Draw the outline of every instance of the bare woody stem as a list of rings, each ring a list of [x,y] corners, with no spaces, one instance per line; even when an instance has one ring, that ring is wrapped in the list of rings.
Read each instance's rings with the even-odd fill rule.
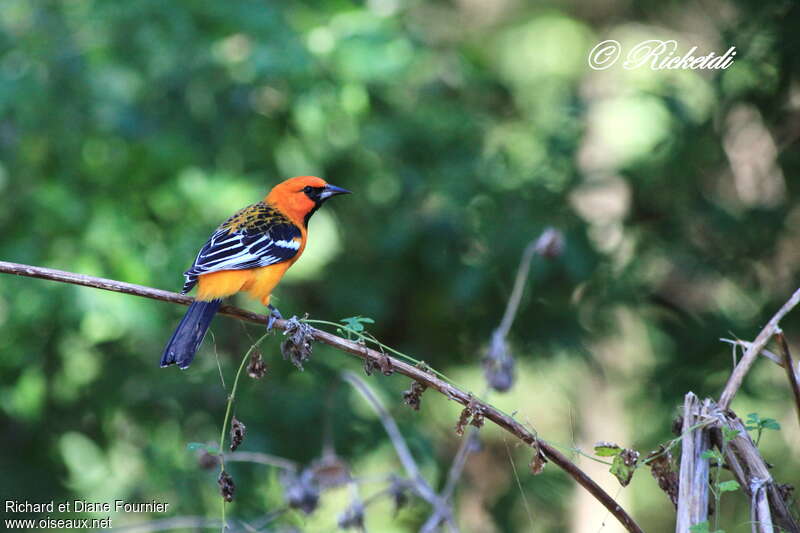
[[[503,338],[507,336],[517,312],[524,290],[525,285],[528,277],[533,256],[537,250],[538,244],[538,238],[529,243],[523,252],[522,258],[519,265],[511,295],[500,324],[497,330]]]
[[[552,228],[546,228],[540,236],[530,242],[524,250],[517,271],[512,291],[500,324],[496,331],[502,339],[507,337],[518,310],[530,270],[534,254],[538,253],[544,255],[551,253],[557,253],[563,244],[563,238],[560,232]]]
[[[784,358],[776,354],[765,348],[761,350],[760,355],[770,360],[782,368],[785,367]],[[749,342],[737,339],[720,338],[721,341],[737,346],[742,346],[746,350],[753,344]],[[797,369],[793,369],[795,374],[796,379],[800,379],[798,376],[799,374]]]
[[[800,385],[794,370],[794,366],[793,361],[789,347],[782,330],[779,328],[777,331],[775,336],[778,342],[783,358],[784,365],[790,385],[795,401],[796,413],[800,422]]]
[[[224,460],[227,462],[244,462],[276,467],[284,470],[295,471],[299,468],[296,463],[288,459],[281,457],[259,452],[236,451],[232,452],[224,453]]]
[[[718,405],[723,411],[729,408],[748,371],[766,345],[779,329],[780,320],[796,306],[800,301],[800,289],[798,289],[770,320],[746,350],[742,358],[733,371],[721,395]]]
[[[544,455],[582,486],[596,499],[631,533],[644,533],[631,516],[606,492],[582,470],[559,451],[535,435],[518,421],[491,405],[477,400],[466,392],[444,381],[433,374],[360,344],[312,327],[311,336],[317,341],[376,364],[389,362],[393,370],[422,384],[465,406],[471,402],[482,410],[485,417],[529,446],[536,444]],[[188,305],[194,301],[191,297],[149,287],[53,269],[0,261],[0,272],[55,281],[128,294],[184,305]],[[244,321],[265,325],[268,317],[225,304],[218,312]],[[277,320],[273,326],[280,330],[286,330],[286,320]],[[800,300],[800,289],[793,297],[794,303],[789,309]],[[739,366],[745,362],[746,354]],[[761,334],[754,344],[760,340]],[[747,353],[753,352],[752,347]],[[758,354],[758,349],[752,357]]]
[[[690,392],[685,395],[683,415],[681,455],[680,466],[680,482],[678,488],[679,494],[677,508],[676,529],[677,533],[689,531],[690,526],[706,521],[708,515],[709,461],[703,457],[703,452],[710,448],[710,435],[708,429],[701,424],[708,417],[711,401],[700,401],[694,393]]]
[[[409,479],[417,493],[434,507],[436,519],[430,527],[423,526],[420,531],[432,531],[432,528],[439,525],[439,516],[444,519],[450,531],[459,531],[452,519],[452,512],[446,501],[437,494],[422,475],[395,421],[388,412],[383,404],[366,382],[350,371],[342,372],[342,378],[349,383],[362,394],[376,412],[397,453],[399,459],[404,468]]]

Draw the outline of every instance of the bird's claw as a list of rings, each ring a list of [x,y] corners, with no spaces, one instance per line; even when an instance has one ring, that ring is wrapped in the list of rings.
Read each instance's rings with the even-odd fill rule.
[[[279,310],[270,304],[268,307],[270,311],[268,316],[267,327],[267,331],[271,331],[273,327],[276,320],[283,318]]]

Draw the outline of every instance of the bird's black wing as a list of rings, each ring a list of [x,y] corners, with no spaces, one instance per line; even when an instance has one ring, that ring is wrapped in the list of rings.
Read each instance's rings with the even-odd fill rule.
[[[196,284],[198,275],[225,270],[238,270],[262,267],[287,261],[293,258],[300,250],[302,235],[301,230],[273,208],[263,203],[259,203],[248,207],[238,212],[221,225],[212,235],[199,252],[191,268],[184,273],[186,280],[182,292],[186,293]]]

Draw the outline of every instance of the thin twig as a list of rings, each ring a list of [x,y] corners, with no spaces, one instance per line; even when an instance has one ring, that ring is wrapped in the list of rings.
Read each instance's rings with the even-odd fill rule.
[[[457,452],[450,467],[446,483],[440,494],[440,500],[447,505],[449,511],[450,500],[457,484],[462,474],[471,447],[475,445],[478,438],[478,428],[474,427],[470,427],[467,433],[462,439]],[[441,523],[442,517],[438,509],[435,508],[433,512],[423,526],[420,531],[430,531]]]
[[[433,506],[437,515],[450,523],[452,519],[452,513],[445,501],[439,497],[422,475],[417,464],[410,451],[395,421],[381,401],[365,381],[350,371],[342,372],[342,378],[349,383],[362,394],[377,414],[389,438],[392,443],[409,479],[414,485],[415,491],[424,499]],[[426,529],[423,525],[422,531]]]
[[[441,498],[447,501],[449,501],[462,474],[467,458],[471,452],[473,447],[478,446],[478,428],[470,427],[467,434],[463,437],[458,450],[454,458],[449,471],[446,483],[441,492]]]
[[[782,330],[779,328],[776,332],[775,337],[777,340],[783,356],[784,364],[792,392],[793,392],[798,419],[800,422],[800,386],[793,370],[794,369],[793,362],[789,347]]]
[[[537,249],[537,243],[538,239],[530,242],[526,247],[523,253],[518,269],[511,295],[509,298],[506,309],[500,324],[497,329],[503,338],[507,336],[517,312],[529,273],[533,256]]]
[[[342,378],[349,383],[361,393],[376,412],[397,453],[398,457],[410,480],[414,482],[418,493],[427,500],[435,498],[435,493],[421,474],[418,465],[409,450],[404,438],[397,425],[381,401],[361,378],[349,371],[342,372]]]
[[[593,480],[565,456],[552,446],[537,437],[522,424],[493,406],[477,400],[466,392],[444,381],[433,374],[360,344],[317,329],[312,328],[311,333],[315,340],[378,365],[390,361],[393,370],[435,390],[452,400],[466,406],[472,401],[480,406],[486,418],[528,445],[536,443],[547,458],[563,470],[588,491],[615,516],[618,521],[630,532],[642,533],[641,529],[625,510]],[[190,297],[167,291],[117,281],[50,269],[0,261],[0,272],[56,281],[140,296],[157,300],[188,305],[194,300]],[[220,313],[257,324],[265,325],[268,317],[226,305],[220,308]],[[286,330],[286,320],[276,320],[274,327],[280,330]],[[800,300],[800,290],[796,297]]]
[[[134,284],[59,270],[15,263],[0,261],[0,272],[55,281],[128,294],[188,306],[194,301],[192,297],[172,292]],[[261,324],[266,324],[267,318],[263,315],[251,312],[229,305],[222,305],[218,313],[250,322]]]
[[[782,356],[776,354],[765,348],[761,350],[760,354],[770,360],[776,364],[781,367],[785,366]],[[751,342],[735,339],[720,338],[719,340],[736,346],[741,346],[745,348],[745,349],[749,348],[752,344]],[[795,376],[798,376],[798,372],[795,368]]]
[[[798,289],[770,320],[746,351],[741,360],[732,373],[720,397],[719,406],[723,411],[730,408],[731,403],[742,383],[744,378],[760,352],[766,345],[778,329],[780,320],[800,302],[800,289]]]
[[[519,306],[529,274],[532,260],[535,253],[545,254],[550,247],[560,247],[562,238],[560,233],[556,230],[552,228],[547,228],[539,237],[533,240],[528,244],[523,252],[521,261],[520,261],[511,295],[509,299],[501,322],[496,331],[504,338],[508,335],[510,329],[518,310]]]
[[[239,379],[246,362],[248,361],[252,352],[257,348],[259,344],[265,340],[269,333],[267,332],[253,344],[242,359],[235,376],[231,392],[228,397],[225,415],[222,426],[219,444],[220,464],[220,471],[222,476],[225,472],[225,462],[224,445],[227,425],[231,415],[233,405],[238,387]],[[224,497],[221,500],[222,509],[221,507],[222,522],[221,533],[225,533],[227,526],[225,514],[226,506],[225,508],[226,501]]]
[[[524,492],[509,445],[505,438],[502,438],[505,448],[511,469],[514,475],[515,481],[522,497],[522,499],[531,528],[533,530],[534,524],[533,515],[527,498]]]
[[[277,467],[286,470],[296,471],[298,467],[297,463],[288,459],[264,453],[257,452],[237,451],[224,454],[224,460],[231,462],[245,462]]]
[[[367,401],[377,414],[393,446],[408,477],[414,484],[414,489],[427,501],[432,502],[438,499],[436,493],[422,475],[416,461],[411,453],[400,429],[381,401],[366,382],[351,371],[342,372],[342,378],[353,386]]]

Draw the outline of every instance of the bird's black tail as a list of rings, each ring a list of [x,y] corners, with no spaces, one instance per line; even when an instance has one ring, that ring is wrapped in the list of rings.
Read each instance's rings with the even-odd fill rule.
[[[189,367],[202,341],[214,315],[217,311],[221,304],[221,299],[210,301],[196,301],[191,304],[172,336],[165,349],[161,359],[161,367],[177,364],[182,370]]]

